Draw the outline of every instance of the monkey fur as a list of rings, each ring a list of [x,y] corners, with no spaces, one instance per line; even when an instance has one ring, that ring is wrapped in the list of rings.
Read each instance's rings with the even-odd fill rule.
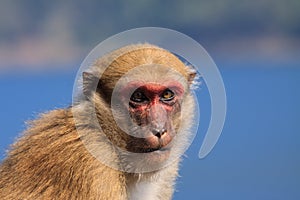
[[[173,54],[156,46],[148,44],[140,44],[123,47],[97,60],[91,68],[90,73],[83,76],[83,96],[77,104],[65,109],[57,109],[41,115],[35,120],[28,123],[28,128],[16,142],[11,146],[6,158],[2,162],[0,166],[0,200],[21,200],[25,199],[32,200],[49,199],[88,200],[136,200],[140,199],[149,200],[167,200],[172,198],[176,178],[178,174],[178,169],[180,158],[175,159],[169,164],[158,170],[141,173],[128,172],[116,169],[100,162],[97,156],[104,157],[113,164],[120,165],[123,161],[114,145],[124,149],[136,143],[129,143],[130,138],[120,130],[113,119],[110,109],[110,103],[113,89],[121,77],[136,66],[154,63],[170,67],[180,73],[190,85],[196,74]],[[187,84],[187,91],[184,98],[188,102],[181,108],[182,114],[182,124],[185,128],[181,135],[178,144],[173,145],[171,149],[178,149],[180,145],[187,143],[190,135],[189,130],[193,123],[194,102]],[[92,109],[96,109],[97,122],[91,122],[91,115]],[[99,82],[98,87],[94,92],[90,84],[93,80]],[[86,146],[90,144],[97,155],[92,155]],[[101,131],[92,123],[99,123],[103,126]],[[151,79],[151,74],[143,75],[147,78]],[[105,64],[109,67],[103,71]],[[78,116],[75,121],[74,113]],[[97,76],[102,73],[101,78]]]

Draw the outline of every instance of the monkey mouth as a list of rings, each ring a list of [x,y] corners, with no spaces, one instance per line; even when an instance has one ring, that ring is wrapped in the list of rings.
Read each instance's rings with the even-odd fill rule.
[[[159,153],[168,152],[170,149],[170,147],[164,147],[161,146],[157,147],[137,147],[131,150],[132,151],[135,153],[150,153],[155,152]]]
[[[157,153],[164,152],[170,150],[171,146],[172,137],[168,136],[164,138],[159,138],[155,136],[149,136],[151,137],[143,138],[136,138],[132,137],[131,140],[126,147],[127,150],[134,153],[146,153],[159,152]]]
[[[156,151],[160,150],[158,149],[160,148],[144,148],[146,149],[142,149],[141,152],[144,153],[150,153]]]
[[[149,139],[148,140],[146,139],[148,145],[144,147],[143,147],[141,151],[144,153],[159,152],[168,151],[169,149],[168,145],[171,141],[171,139],[167,141],[162,139],[157,139],[153,140]]]
[[[143,148],[142,150],[141,148],[139,152],[142,153],[149,153],[158,151],[162,152],[171,150],[168,148]]]

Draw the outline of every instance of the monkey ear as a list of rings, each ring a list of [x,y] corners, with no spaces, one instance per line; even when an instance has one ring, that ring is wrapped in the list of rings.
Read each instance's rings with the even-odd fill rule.
[[[191,84],[193,83],[193,81],[195,78],[197,74],[195,71],[193,71],[189,73],[188,78],[188,83]]]
[[[82,75],[83,81],[83,94],[88,97],[90,97],[92,92],[92,91],[96,90],[96,88],[98,84],[99,80],[96,76],[91,73],[85,72],[84,71]]]

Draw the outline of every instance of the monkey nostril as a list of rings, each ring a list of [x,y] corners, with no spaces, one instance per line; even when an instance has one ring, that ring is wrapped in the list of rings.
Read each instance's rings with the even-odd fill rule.
[[[159,138],[160,138],[167,132],[166,129],[155,129],[152,131],[155,136]]]

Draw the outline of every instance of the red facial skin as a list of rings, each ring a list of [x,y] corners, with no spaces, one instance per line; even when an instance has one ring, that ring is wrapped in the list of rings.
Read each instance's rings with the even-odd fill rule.
[[[147,133],[145,133],[146,137],[142,138],[131,136],[131,141],[128,145],[128,150],[135,152],[150,152],[158,150],[165,150],[172,140],[175,135],[174,130],[172,126],[172,116],[180,111],[180,100],[182,99],[184,92],[184,88],[179,82],[175,81],[171,81],[163,84],[154,83],[132,82],[128,84],[124,89],[123,87],[122,93],[132,94],[135,91],[141,92],[145,98],[141,101],[136,101],[132,99],[129,100],[129,109],[130,115],[135,124],[141,127],[147,127]],[[170,99],[166,99],[162,96],[167,90],[172,92],[175,95]]]

